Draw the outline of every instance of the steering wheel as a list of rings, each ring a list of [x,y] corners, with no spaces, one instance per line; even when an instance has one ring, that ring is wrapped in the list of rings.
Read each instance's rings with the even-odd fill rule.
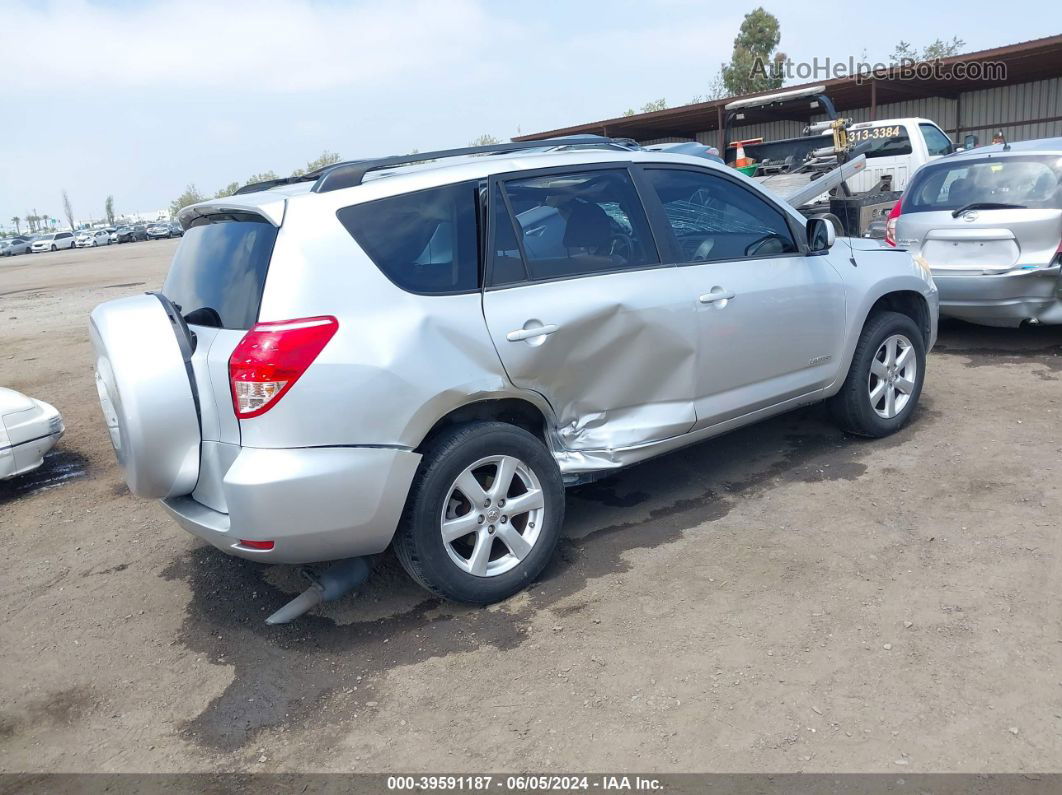
[[[745,250],[745,256],[768,255],[784,253],[786,249],[786,245],[788,241],[785,237],[777,233],[772,232],[759,238],[748,245]],[[771,242],[776,245],[770,246]]]

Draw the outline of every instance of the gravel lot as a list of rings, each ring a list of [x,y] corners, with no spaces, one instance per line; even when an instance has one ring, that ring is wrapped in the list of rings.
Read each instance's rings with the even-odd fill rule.
[[[0,383],[50,401],[64,413],[68,433],[39,473],[0,485],[0,541],[8,561],[0,579],[0,771],[604,771],[1061,771],[1062,762],[1062,329],[993,330],[946,323],[931,361],[920,412],[908,430],[881,442],[845,438],[814,407],[636,467],[619,476],[568,492],[569,538],[544,579],[527,592],[489,609],[472,609],[430,599],[409,582],[388,555],[361,592],[287,627],[267,627],[262,619],[301,588],[294,570],[231,559],[186,536],[154,503],[133,498],[122,483],[104,432],[92,378],[86,314],[100,301],[160,286],[175,240],[0,259]]]

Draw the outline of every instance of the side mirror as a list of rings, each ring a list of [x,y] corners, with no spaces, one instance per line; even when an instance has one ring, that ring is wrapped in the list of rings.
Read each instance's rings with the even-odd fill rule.
[[[832,223],[822,218],[812,218],[807,221],[806,226],[807,237],[810,253],[821,253],[829,250],[835,242],[836,233]]]
[[[979,139],[976,135],[970,134],[964,135],[963,144],[963,150],[969,150],[977,147]]]

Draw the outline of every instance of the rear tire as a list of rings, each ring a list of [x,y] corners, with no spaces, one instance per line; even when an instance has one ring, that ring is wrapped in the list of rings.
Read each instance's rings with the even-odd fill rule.
[[[896,432],[909,422],[918,402],[924,381],[926,356],[924,339],[918,325],[908,316],[889,311],[874,313],[868,318],[860,335],[848,374],[840,391],[828,401],[828,405],[838,425],[848,433],[875,438],[883,437]]]
[[[411,577],[429,591],[452,600],[476,604],[490,604],[521,591],[537,577],[550,560],[560,538],[564,512],[564,491],[559,468],[543,442],[521,428],[499,422],[480,422],[452,427],[427,443],[393,544],[398,558]]]

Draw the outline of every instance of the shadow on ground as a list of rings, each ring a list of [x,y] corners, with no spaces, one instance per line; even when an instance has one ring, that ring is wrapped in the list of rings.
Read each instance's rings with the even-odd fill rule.
[[[381,674],[392,667],[487,646],[511,650],[525,641],[531,619],[537,612],[582,591],[590,580],[629,569],[623,553],[675,541],[683,531],[724,517],[739,500],[781,483],[859,478],[864,472],[863,456],[879,447],[901,445],[937,418],[927,397],[910,427],[890,439],[874,442],[847,437],[829,423],[821,406],[806,409],[631,468],[605,480],[568,490],[566,537],[552,565],[525,595],[493,608],[473,608],[439,601],[413,586],[390,553],[380,557],[372,576],[358,594],[285,626],[268,627],[262,620],[303,587],[293,568],[267,567],[201,547],[171,564],[161,576],[186,581],[193,592],[178,641],[211,661],[235,666],[234,681],[183,730],[198,743],[224,751],[240,749],[261,728],[320,720],[317,704],[323,696],[338,692],[353,700],[383,702],[388,694],[375,690]]]
[[[58,449],[50,452],[45,456],[42,466],[31,472],[0,482],[0,505],[12,500],[61,485],[70,480],[86,476],[87,472],[87,460],[80,452]]]
[[[1056,373],[1062,372],[1062,326],[1027,326],[1019,328],[994,328],[974,325],[951,319],[945,319],[941,321],[935,354],[940,355],[966,357],[968,367],[994,366],[1000,364],[1040,364],[1046,369],[1036,371],[1038,376],[1046,380],[1058,380]]]

